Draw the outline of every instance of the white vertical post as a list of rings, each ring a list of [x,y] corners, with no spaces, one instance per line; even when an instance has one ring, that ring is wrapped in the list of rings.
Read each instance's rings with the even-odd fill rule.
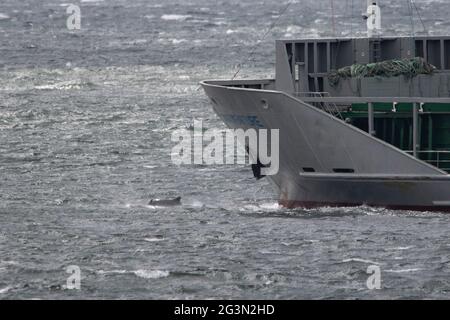
[[[375,135],[374,126],[374,111],[373,104],[374,103],[370,102],[368,104],[368,133],[373,136]]]
[[[418,146],[419,148],[418,141],[418,112],[417,103],[413,103],[413,154],[417,159],[418,153]]]

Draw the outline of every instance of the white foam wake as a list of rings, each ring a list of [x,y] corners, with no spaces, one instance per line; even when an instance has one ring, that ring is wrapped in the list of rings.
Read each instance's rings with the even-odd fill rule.
[[[356,262],[375,265],[380,265],[380,263],[374,261],[368,260],[357,258],[349,258],[351,259],[346,259],[342,261],[343,263]]]
[[[399,247],[389,248],[385,250],[392,251],[406,251],[411,249],[415,247],[416,246],[408,246],[404,247]]]
[[[155,279],[164,278],[169,276],[170,272],[166,271],[156,270],[138,270],[133,273],[138,277],[144,278],[147,279]]]
[[[80,81],[62,81],[62,82],[51,84],[39,85],[35,86],[35,89],[40,90],[64,90],[81,89],[85,87],[88,87],[92,85],[91,83],[87,83]]]
[[[390,273],[406,273],[422,271],[422,269],[416,268],[412,268],[410,269],[391,270],[385,270],[385,272]]]
[[[149,242],[160,242],[166,240],[163,238],[145,238],[144,241]]]
[[[169,277],[170,273],[169,271],[159,270],[150,270],[140,269],[138,270],[131,271],[125,270],[111,270],[107,271],[101,270],[97,272],[98,274],[103,275],[118,275],[129,274],[133,274],[138,277],[146,279],[157,279]]]
[[[0,294],[4,294],[10,291],[12,288],[13,287],[9,286],[7,287],[6,287],[2,289],[0,289]]]
[[[161,16],[161,19],[167,21],[184,21],[191,17],[190,15],[186,15],[170,14],[165,14]]]

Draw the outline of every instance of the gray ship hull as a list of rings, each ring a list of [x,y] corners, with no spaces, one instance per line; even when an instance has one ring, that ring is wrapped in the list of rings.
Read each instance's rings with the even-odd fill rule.
[[[245,88],[237,82],[215,81],[202,82],[202,86],[212,102],[214,110],[231,129],[263,128],[280,130],[280,169],[277,175],[268,177],[277,186],[280,204],[287,207],[354,206],[364,205],[396,209],[450,212],[450,177],[447,173],[396,148],[341,120],[286,93],[272,90],[273,80],[246,82]],[[251,122],[242,121],[242,119],[257,119],[257,127]]]

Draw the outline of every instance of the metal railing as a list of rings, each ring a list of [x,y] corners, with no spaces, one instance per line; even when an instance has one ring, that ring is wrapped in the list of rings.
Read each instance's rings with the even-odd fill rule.
[[[444,98],[422,97],[366,97],[352,96],[348,97],[338,96],[329,97],[305,96],[305,102],[315,102],[319,101],[332,102],[339,104],[370,103],[415,103],[441,103],[450,104],[450,98]]]
[[[450,171],[450,150],[424,150],[422,151],[417,151],[418,157],[419,159],[439,168],[440,169],[446,171]],[[409,154],[413,155],[414,151],[410,150],[404,151]],[[421,157],[421,155],[426,155],[429,157]]]

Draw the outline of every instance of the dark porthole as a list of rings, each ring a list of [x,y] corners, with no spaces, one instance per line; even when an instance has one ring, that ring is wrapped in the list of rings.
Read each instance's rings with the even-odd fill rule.
[[[336,173],[355,173],[355,170],[354,169],[344,168],[337,168],[333,169],[333,172]]]
[[[312,173],[316,172],[314,168],[306,167],[302,169],[304,170],[303,171],[306,173]]]

